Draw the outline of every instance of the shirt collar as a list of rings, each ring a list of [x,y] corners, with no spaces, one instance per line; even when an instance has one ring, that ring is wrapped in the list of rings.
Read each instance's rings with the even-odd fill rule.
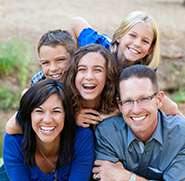
[[[161,118],[161,114],[159,110],[158,112],[158,118],[157,116],[158,120],[157,127],[152,136],[149,140],[149,141],[153,139],[154,139],[160,143],[162,145],[163,144],[162,131],[162,125],[160,124],[162,124],[161,120],[162,122]]]

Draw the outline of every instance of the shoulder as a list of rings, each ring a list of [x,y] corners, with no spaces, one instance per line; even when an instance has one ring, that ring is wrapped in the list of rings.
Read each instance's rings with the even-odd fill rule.
[[[89,128],[84,128],[77,126],[76,127],[76,131],[75,142],[76,146],[78,146],[82,144],[89,143],[95,142],[94,141],[94,136],[93,131]]]
[[[12,135],[7,133],[4,135],[4,144],[11,143],[11,144],[14,143],[21,144],[23,137],[23,135],[19,134]]]
[[[91,136],[93,135],[93,131],[89,128],[85,128],[77,126],[76,127],[76,137],[80,137]]]
[[[181,116],[177,115],[167,115],[163,113],[161,113],[160,117],[161,115],[161,117],[163,128],[164,128],[166,132],[176,135],[183,136],[185,136],[185,118]]]
[[[104,132],[106,135],[106,132],[109,136],[110,134],[110,132],[116,132],[123,131],[126,126],[126,125],[123,119],[121,114],[117,116],[113,116],[103,120],[100,124],[98,124],[95,130],[95,134],[97,132]]]
[[[41,80],[45,79],[45,78],[44,74],[42,70],[39,71],[35,74],[33,75],[31,81],[31,85],[33,85],[40,81]]]

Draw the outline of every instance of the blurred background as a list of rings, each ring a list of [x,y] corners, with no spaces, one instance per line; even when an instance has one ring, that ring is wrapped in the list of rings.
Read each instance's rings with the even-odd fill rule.
[[[121,20],[130,12],[134,10],[141,10],[145,11],[155,18],[159,26],[161,38],[161,63],[158,71],[160,82],[160,87],[168,93],[179,105],[181,111],[185,113],[185,4],[184,0],[55,0],[51,1],[45,0],[0,0],[0,119],[0,132],[1,138],[4,131],[4,127],[6,122],[13,114],[16,110],[18,101],[20,98],[20,94],[25,87],[28,86],[31,76],[39,69],[37,61],[36,46],[41,35],[49,30],[58,29],[68,29],[70,24],[70,19],[75,16],[81,16],[87,19],[90,24],[102,33],[106,33],[111,36],[116,27],[120,24]]]

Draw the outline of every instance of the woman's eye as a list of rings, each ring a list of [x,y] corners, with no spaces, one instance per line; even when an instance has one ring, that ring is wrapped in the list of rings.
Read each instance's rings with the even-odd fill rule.
[[[43,111],[39,109],[35,109],[34,112],[38,113],[42,113]]]

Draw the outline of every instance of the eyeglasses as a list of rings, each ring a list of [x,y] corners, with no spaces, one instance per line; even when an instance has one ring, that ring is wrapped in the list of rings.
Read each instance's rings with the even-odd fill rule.
[[[125,108],[131,108],[133,106],[135,102],[139,105],[137,106],[144,106],[148,105],[153,98],[157,95],[157,92],[151,95],[151,96],[140,98],[136,100],[129,99],[127,100],[119,100],[118,103]]]

